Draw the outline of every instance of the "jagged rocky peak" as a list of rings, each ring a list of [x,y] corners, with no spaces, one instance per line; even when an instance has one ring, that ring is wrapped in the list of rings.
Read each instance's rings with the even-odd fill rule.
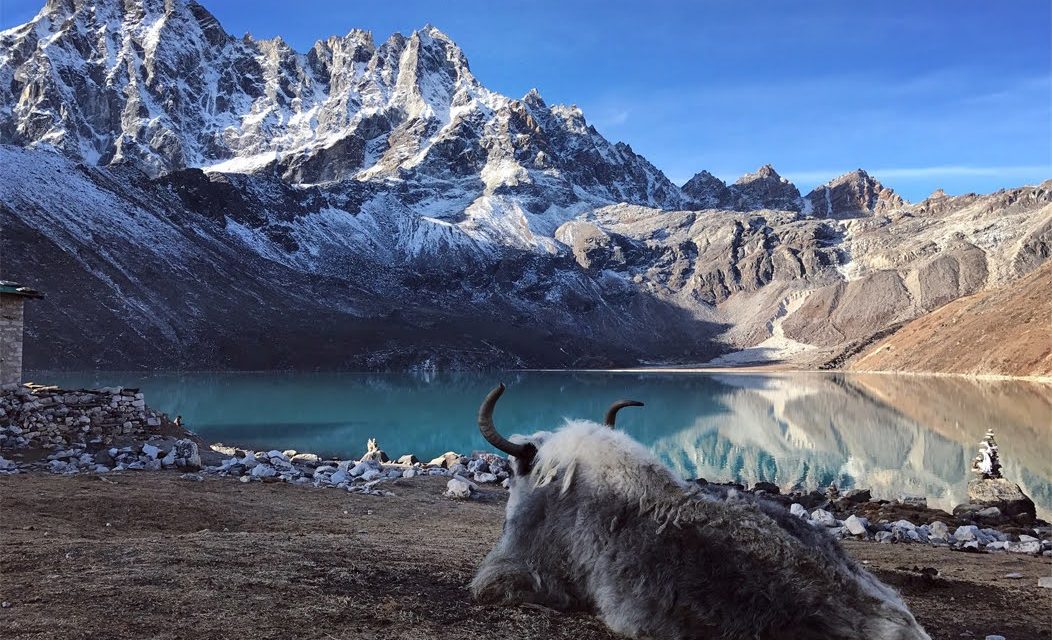
[[[537,88],[531,88],[523,97],[521,101],[525,104],[533,108],[547,109],[548,108],[539,91]]]
[[[744,211],[766,209],[792,211],[800,212],[803,207],[803,202],[799,191],[793,183],[779,175],[775,169],[770,164],[766,164],[753,173],[743,175],[730,188],[736,197],[738,209]]]
[[[626,145],[612,143],[599,135],[576,106],[547,106],[536,90],[516,101],[488,90],[472,75],[466,56],[450,37],[430,24],[406,36],[396,33],[377,45],[370,33],[360,30],[322,40],[302,54],[280,39],[235,38],[226,33],[212,15],[192,0],[53,0],[33,22],[4,33],[0,42],[0,143],[52,150],[92,165],[131,163],[155,177],[191,167],[229,173],[275,172],[288,182],[307,184],[395,179],[408,182],[414,203],[441,186],[463,212],[468,193],[514,195],[531,210],[544,211],[551,206],[568,207],[582,200],[593,204],[628,203],[671,209],[683,206],[684,196],[662,173]]]
[[[861,168],[842,175],[815,189],[806,196],[810,211],[815,217],[842,219],[864,217],[900,209],[909,204],[891,189],[886,187]]]
[[[701,209],[724,209],[733,208],[736,204],[736,198],[734,194],[724,181],[703,169],[682,186],[682,191],[691,201],[692,208]]]

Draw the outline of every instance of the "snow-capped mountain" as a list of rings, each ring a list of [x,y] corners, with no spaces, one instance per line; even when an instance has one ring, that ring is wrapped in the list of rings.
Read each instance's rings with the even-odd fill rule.
[[[28,367],[384,368],[415,366],[589,366],[702,361],[722,351],[748,347],[764,357],[839,351],[950,300],[1021,276],[1044,262],[1052,245],[1052,194],[1048,184],[985,196],[935,197],[911,206],[862,171],[843,176],[805,196],[768,165],[729,186],[705,171],[680,188],[627,144],[605,140],[577,107],[547,105],[535,89],[517,100],[487,90],[472,73],[465,55],[448,36],[431,26],[378,43],[358,29],[297,52],[282,41],[232,37],[193,0],[50,0],[31,22],[0,33],[0,276],[45,290],[49,297],[28,309]]]
[[[510,190],[545,195],[533,205],[569,205],[582,197],[668,208],[680,204],[680,191],[659,171],[624,144],[611,144],[594,130],[577,107],[547,106],[535,90],[515,101],[485,89],[474,76],[463,53],[447,35],[428,25],[406,37],[398,33],[379,44],[363,30],[318,42],[307,53],[296,52],[280,39],[262,40],[229,36],[206,9],[192,0],[51,0],[34,20],[0,35],[4,56],[0,61],[0,128],[4,141],[31,147],[49,147],[92,164],[134,163],[153,176],[193,166],[227,172],[271,170],[294,184],[316,184],[348,179],[444,182],[468,192],[492,195]]]

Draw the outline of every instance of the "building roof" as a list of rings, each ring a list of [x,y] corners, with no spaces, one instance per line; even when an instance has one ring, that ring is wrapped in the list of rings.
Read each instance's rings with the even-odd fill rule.
[[[44,298],[43,294],[33,289],[11,281],[0,280],[0,295],[16,295],[31,298]]]

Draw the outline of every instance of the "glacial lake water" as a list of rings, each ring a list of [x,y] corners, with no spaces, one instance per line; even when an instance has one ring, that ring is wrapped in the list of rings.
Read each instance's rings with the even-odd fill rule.
[[[498,427],[507,435],[556,428],[568,418],[600,419],[609,403],[622,398],[643,400],[647,407],[623,409],[617,426],[641,441],[684,477],[748,483],[767,480],[781,486],[871,488],[878,497],[894,498],[900,494],[925,495],[932,506],[948,509],[966,500],[971,461],[987,427],[996,430],[1006,476],[1019,483],[1036,502],[1041,516],[1052,520],[1052,386],[1018,381],[977,381],[948,377],[801,373],[757,374],[538,372],[405,374],[199,373],[32,373],[26,379],[69,387],[125,386],[142,388],[151,407],[183,417],[186,425],[208,440],[259,449],[292,449],[346,457],[359,457],[371,436],[393,457],[410,452],[426,460],[450,449],[463,453],[489,448],[475,426],[478,403],[500,378],[510,387],[494,413]]]

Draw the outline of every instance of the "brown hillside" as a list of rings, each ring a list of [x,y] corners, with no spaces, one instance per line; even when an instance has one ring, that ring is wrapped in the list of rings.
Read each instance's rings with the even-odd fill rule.
[[[849,369],[867,371],[896,371],[1027,376],[1052,376],[1052,260],[1032,273],[1005,286],[956,300],[908,323],[891,335],[877,343],[849,364]]]

